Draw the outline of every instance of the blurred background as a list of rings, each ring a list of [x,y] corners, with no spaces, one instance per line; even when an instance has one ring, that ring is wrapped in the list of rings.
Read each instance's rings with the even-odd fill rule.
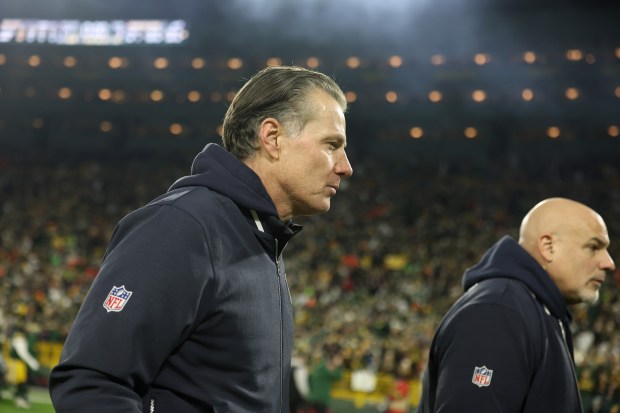
[[[332,384],[332,412],[373,412],[385,410],[390,394],[403,393],[412,412],[418,401],[420,380],[432,334],[444,313],[461,293],[460,277],[502,234],[516,237],[521,218],[537,201],[550,196],[568,196],[595,208],[608,223],[612,257],[620,263],[620,2],[608,0],[230,0],[226,1],[0,0],[0,332],[6,360],[12,334],[23,331],[41,368],[28,376],[30,387],[46,386],[48,371],[57,363],[65,336],[94,277],[115,224],[121,217],[165,191],[176,178],[188,174],[192,158],[209,142],[220,142],[221,122],[228,104],[244,81],[266,65],[293,64],[316,69],[334,77],[346,93],[350,106],[347,116],[348,151],[354,170],[325,215],[298,220],[306,228],[286,250],[287,272],[296,314],[296,357],[310,370],[326,355],[338,354],[344,361],[344,374]],[[620,407],[620,305],[617,292],[620,271],[607,278],[597,305],[573,307],[577,368],[586,412],[617,412]],[[6,381],[0,395],[11,399],[14,382]]]

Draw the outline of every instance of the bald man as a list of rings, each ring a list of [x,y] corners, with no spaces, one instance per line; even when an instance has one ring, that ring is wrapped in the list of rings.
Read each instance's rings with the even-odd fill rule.
[[[571,413],[583,412],[574,367],[569,305],[582,302],[593,303],[598,299],[599,290],[608,272],[616,269],[607,249],[610,243],[606,226],[600,215],[583,204],[565,198],[551,198],[538,203],[525,217],[521,224],[519,242],[506,235],[486,252],[479,263],[466,271],[463,277],[464,294],[446,314],[434,336],[423,381],[423,394],[418,413],[490,412],[497,413]]]

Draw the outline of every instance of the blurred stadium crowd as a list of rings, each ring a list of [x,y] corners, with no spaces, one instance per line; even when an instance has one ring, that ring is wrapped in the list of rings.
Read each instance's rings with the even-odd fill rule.
[[[387,397],[391,383],[400,375],[410,383],[408,396],[413,407],[417,402],[420,378],[433,331],[448,308],[461,293],[460,279],[464,270],[478,261],[482,253],[505,233],[517,237],[521,217],[538,201],[554,195],[576,199],[599,211],[607,223],[612,242],[610,252],[617,263],[620,259],[620,165],[611,163],[551,162],[542,165],[516,159],[471,163],[453,161],[418,165],[402,160],[383,161],[367,159],[353,164],[355,173],[332,201],[332,210],[324,215],[296,220],[305,227],[285,250],[287,273],[296,315],[296,357],[305,358],[311,367],[328,352],[342,354],[346,373],[332,390],[337,398],[357,393],[350,388],[352,372],[367,371],[379,379],[366,396]],[[33,351],[46,372],[57,362],[63,342],[79,307],[95,276],[114,226],[121,217],[167,189],[177,177],[188,174],[190,162],[165,164],[160,162],[107,160],[71,162],[0,159],[0,335],[4,342],[19,325],[27,330]],[[579,381],[586,412],[608,412],[620,409],[620,303],[617,292],[620,281],[620,269],[605,281],[598,304],[574,307],[574,332]],[[31,375],[31,383],[46,385],[46,375]]]

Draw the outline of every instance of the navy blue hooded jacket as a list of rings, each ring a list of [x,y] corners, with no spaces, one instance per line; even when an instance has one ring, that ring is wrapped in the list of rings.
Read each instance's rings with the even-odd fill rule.
[[[465,272],[463,279],[465,293],[449,310],[437,330],[431,346],[428,365],[423,378],[423,392],[419,413],[487,412],[500,413],[577,413],[582,411],[572,355],[572,339],[569,326],[571,317],[560,291],[542,267],[520,246],[511,237],[503,237],[485,254],[479,263]]]
[[[162,412],[174,413],[249,412],[288,413],[289,374],[293,331],[292,306],[280,253],[289,239],[301,227],[278,220],[276,208],[257,175],[243,163],[217,145],[209,144],[194,160],[191,176],[179,179],[168,192],[122,219],[116,228],[98,274],[80,310],[64,346],[60,363],[50,376],[50,392],[57,413]]]

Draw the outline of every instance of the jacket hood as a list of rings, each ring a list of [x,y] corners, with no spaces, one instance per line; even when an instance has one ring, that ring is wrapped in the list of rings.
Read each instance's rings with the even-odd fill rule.
[[[463,278],[463,286],[466,291],[476,283],[491,278],[511,278],[521,281],[532,291],[539,301],[547,307],[552,315],[562,320],[566,328],[570,322],[571,316],[561,292],[543,268],[511,237],[505,236],[496,243],[484,254],[479,263],[465,271]]]
[[[210,143],[194,159],[191,170],[191,175],[180,178],[171,186],[169,190],[190,186],[203,186],[229,197],[237,204],[248,209],[253,209],[259,214],[278,217],[278,213],[274,204],[257,174],[244,163],[217,144]]]

